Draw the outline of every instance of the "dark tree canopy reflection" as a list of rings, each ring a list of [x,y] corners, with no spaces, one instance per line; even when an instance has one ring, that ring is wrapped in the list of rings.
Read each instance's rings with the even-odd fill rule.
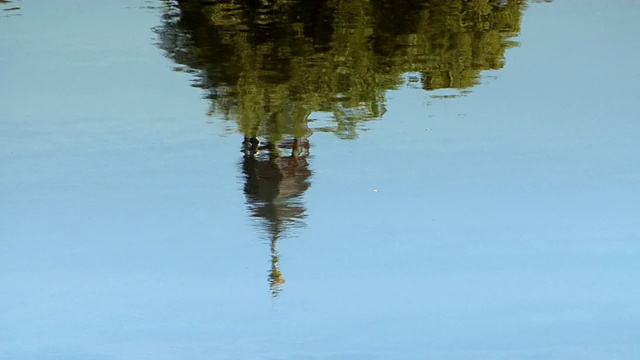
[[[184,70],[195,73],[194,85],[203,88],[211,102],[211,112],[237,122],[239,131],[249,136],[262,136],[275,143],[286,135],[307,136],[307,116],[314,110],[334,113],[335,125],[329,130],[344,138],[355,138],[356,122],[379,117],[384,108],[384,92],[402,84],[402,75],[408,72],[419,73],[425,90],[448,88],[464,89],[476,85],[482,70],[502,68],[505,50],[515,44],[510,38],[518,34],[523,1],[456,0],[440,1],[414,0],[313,0],[231,1],[209,0],[205,1],[179,1],[166,13],[164,25],[158,29],[161,49]]]
[[[306,212],[299,199],[310,184],[306,151],[300,152],[300,144],[306,144],[310,133],[310,113],[318,111],[332,114],[332,123],[323,127],[314,127],[313,131],[331,132],[344,139],[356,139],[358,125],[364,121],[381,117],[385,109],[385,92],[404,84],[403,75],[411,72],[425,90],[451,88],[463,90],[477,85],[480,71],[504,67],[505,50],[516,44],[510,39],[519,33],[520,19],[525,3],[518,0],[438,0],[222,0],[182,1],[167,1],[163,25],[157,29],[160,47],[179,65],[175,69],[194,73],[194,85],[203,89],[211,104],[210,113],[236,123],[238,131],[244,135],[242,170],[246,180],[245,192],[251,213],[262,219],[271,236],[273,266],[270,277],[272,286],[283,281],[277,266],[278,257],[274,245],[287,226],[298,223]],[[281,156],[282,149],[288,147],[289,155]]]

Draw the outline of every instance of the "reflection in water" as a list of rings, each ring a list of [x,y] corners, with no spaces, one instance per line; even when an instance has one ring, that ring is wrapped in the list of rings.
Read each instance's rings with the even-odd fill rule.
[[[262,219],[264,227],[270,235],[272,264],[269,280],[275,295],[283,279],[278,267],[277,240],[282,237],[287,225],[300,223],[305,211],[301,197],[310,185],[307,159],[308,139],[312,132],[331,132],[343,139],[354,139],[365,121],[381,117],[385,110],[385,91],[402,85],[404,73],[416,74],[420,86],[427,91],[447,88],[462,91],[478,84],[481,70],[503,68],[505,49],[517,44],[511,38],[518,34],[524,1],[459,0],[441,1],[417,0],[321,0],[259,1],[245,0],[167,1],[163,24],[157,29],[159,45],[178,66],[174,70],[194,73],[193,85],[202,88],[210,102],[210,113],[233,122],[244,137],[242,169],[245,177],[245,191],[251,215]],[[312,111],[331,114],[331,121],[323,126],[313,127]]]
[[[2,16],[4,17],[17,16],[21,15],[20,12],[21,8],[20,6],[16,6],[15,2],[14,2],[10,0],[0,0],[0,10],[2,10]]]
[[[287,227],[300,224],[305,215],[305,210],[301,197],[310,185],[309,179],[311,172],[308,168],[307,160],[309,145],[307,139],[290,139],[277,144],[269,142],[262,144],[257,138],[245,137],[243,144],[244,157],[242,163],[242,168],[245,178],[244,192],[247,198],[249,212],[252,216],[262,219],[270,238],[271,256],[271,269],[269,275],[269,283],[273,297],[277,296],[284,281],[278,265],[279,257],[276,247],[277,242]]]

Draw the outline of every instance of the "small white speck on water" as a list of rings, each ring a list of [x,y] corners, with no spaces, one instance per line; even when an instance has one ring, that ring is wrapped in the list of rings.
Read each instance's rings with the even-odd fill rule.
[[[378,189],[374,189],[373,192],[379,192],[379,190]]]

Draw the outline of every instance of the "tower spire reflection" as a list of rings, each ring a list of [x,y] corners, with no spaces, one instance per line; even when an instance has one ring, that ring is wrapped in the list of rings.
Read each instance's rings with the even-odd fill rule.
[[[302,200],[303,193],[309,188],[311,172],[308,167],[309,142],[307,138],[287,138],[277,143],[268,141],[262,142],[256,137],[245,136],[242,146],[243,155],[242,166],[242,171],[244,175],[244,192],[246,196],[248,212],[255,218],[259,219],[261,228],[268,235],[270,244],[271,267],[269,273],[268,280],[272,296],[277,297],[285,280],[279,267],[279,254],[277,250],[277,242],[289,228],[304,225],[303,220],[306,215],[306,209]]]

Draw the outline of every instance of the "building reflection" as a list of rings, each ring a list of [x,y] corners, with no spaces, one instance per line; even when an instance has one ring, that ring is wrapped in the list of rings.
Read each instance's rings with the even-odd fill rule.
[[[271,260],[271,267],[268,278],[271,293],[275,298],[279,294],[281,287],[285,280],[279,267],[279,256],[276,246],[278,241],[285,233],[288,228],[302,225],[306,211],[302,197],[305,191],[309,188],[311,172],[308,167],[309,142],[304,138],[289,138],[279,143],[263,142],[254,137],[245,137],[242,146],[243,155],[242,166],[242,171],[244,175],[244,190],[247,200],[248,210],[251,216],[261,220],[263,228],[269,237]]]
[[[176,64],[175,70],[193,73],[193,85],[202,89],[210,104],[211,115],[229,122],[243,137],[241,168],[249,214],[260,220],[271,245],[271,268],[269,277],[272,293],[276,296],[284,279],[280,269],[276,243],[286,236],[289,228],[304,224],[305,208],[303,197],[311,182],[308,154],[312,112],[324,112],[330,120],[321,126],[314,126],[312,131],[332,133],[343,139],[356,139],[367,121],[378,119],[385,113],[385,92],[403,85],[406,73],[411,73],[425,91],[457,89],[464,94],[480,82],[480,71],[504,67],[506,49],[518,45],[513,39],[518,33],[525,2],[520,0],[311,0],[266,1],[238,0],[175,1],[165,0],[163,23],[156,30],[161,48]]]

